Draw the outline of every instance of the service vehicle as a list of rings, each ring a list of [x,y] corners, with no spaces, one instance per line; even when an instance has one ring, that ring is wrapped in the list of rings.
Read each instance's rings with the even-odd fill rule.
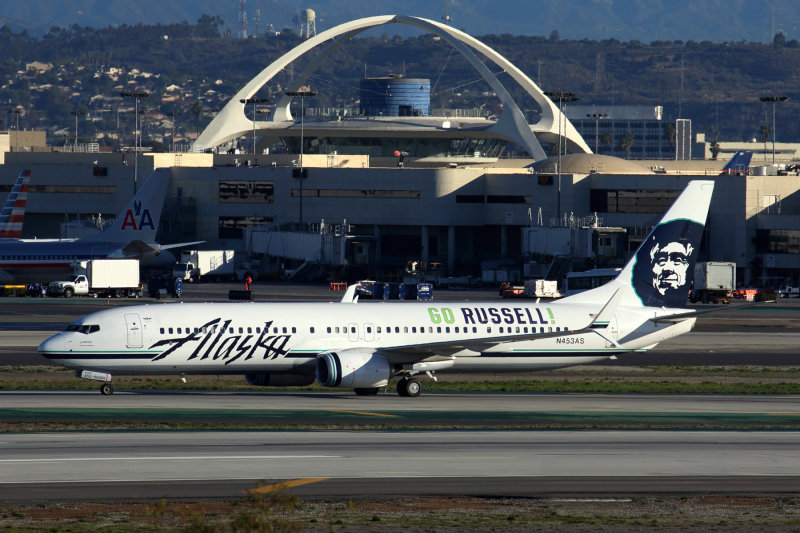
[[[139,263],[138,259],[95,259],[75,263],[75,274],[69,279],[51,282],[47,288],[47,295],[52,296],[63,296],[67,298],[74,296],[117,297],[137,297],[141,294]]]
[[[188,250],[182,252],[180,261],[173,266],[173,277],[186,281],[195,282],[209,280],[219,281],[224,280],[233,280],[236,276],[234,261],[235,254],[233,250]]]
[[[732,262],[697,262],[694,268],[694,282],[690,298],[693,303],[700,301],[704,303],[730,303],[736,288],[736,264]],[[666,268],[670,268],[668,260]]]

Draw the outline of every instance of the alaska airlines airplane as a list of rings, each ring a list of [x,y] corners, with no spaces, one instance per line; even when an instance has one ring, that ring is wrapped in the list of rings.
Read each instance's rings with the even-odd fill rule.
[[[374,395],[393,378],[399,378],[397,389],[401,396],[418,396],[422,388],[417,376],[447,370],[462,372],[533,371],[596,362],[624,352],[649,350],[660,342],[692,330],[697,312],[684,308],[713,189],[713,181],[691,181],[615,279],[601,287],[553,302],[413,303],[357,303],[353,285],[340,303],[205,303],[144,305],[105,310],[83,317],[38,346],[42,356],[78,371],[81,377],[102,381],[101,393],[112,394],[112,374],[243,374],[251,385],[310,385],[316,378],[323,386],[354,388],[357,395]]]
[[[169,180],[169,169],[156,169],[138,192],[116,219],[112,226],[101,232],[81,239],[26,239],[12,238],[0,239],[0,282],[35,282],[50,281],[73,272],[71,264],[75,261],[103,258],[137,258],[143,261],[156,257],[162,250],[192,244],[186,243],[163,246],[154,241]],[[27,192],[27,181],[31,171],[23,171],[14,187],[19,192],[12,191],[0,216],[0,224],[6,219],[6,211],[9,210],[7,231],[0,235],[9,237],[21,235],[22,217],[20,210],[20,197],[24,211],[24,196]],[[8,209],[13,197],[12,209]]]

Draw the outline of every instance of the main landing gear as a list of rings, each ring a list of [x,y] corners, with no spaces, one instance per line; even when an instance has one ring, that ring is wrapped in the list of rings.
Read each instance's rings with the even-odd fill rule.
[[[398,381],[397,390],[400,397],[418,397],[422,391],[422,386],[419,380],[412,377],[404,377]]]
[[[100,387],[100,391],[102,395],[110,395],[114,393],[114,387],[112,383],[110,382],[104,382]]]

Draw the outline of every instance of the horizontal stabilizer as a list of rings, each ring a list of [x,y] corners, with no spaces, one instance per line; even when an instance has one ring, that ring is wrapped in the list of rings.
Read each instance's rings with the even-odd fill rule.
[[[679,322],[691,318],[715,312],[736,310],[740,309],[766,305],[774,303],[774,301],[769,301],[767,302],[758,302],[734,306],[716,307],[709,309],[695,310],[656,317],[649,319],[653,322]]]

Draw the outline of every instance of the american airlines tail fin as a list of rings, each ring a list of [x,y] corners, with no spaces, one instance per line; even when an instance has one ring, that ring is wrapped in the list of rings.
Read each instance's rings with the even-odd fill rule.
[[[753,151],[737,151],[723,168],[720,175],[747,175]]]
[[[108,242],[124,244],[139,241],[145,243],[154,243],[170,177],[170,168],[159,168],[154,171],[110,227],[103,231],[85,238],[81,241],[93,241]]]
[[[621,288],[624,292],[619,304],[627,306],[670,307],[685,307],[692,277],[714,187],[714,182],[709,180],[696,180],[690,182],[646,238],[615,279],[603,286],[563,299],[570,302],[604,304]]]
[[[22,232],[22,227],[26,206],[28,189],[31,170],[23,170],[17,179],[0,213],[0,238],[10,238],[17,239],[21,238]]]

